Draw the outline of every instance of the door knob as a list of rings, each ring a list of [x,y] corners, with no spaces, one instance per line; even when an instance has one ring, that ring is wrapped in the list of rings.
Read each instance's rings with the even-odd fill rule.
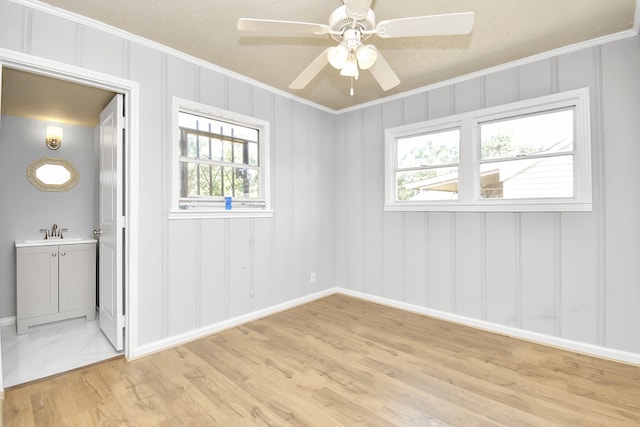
[[[93,231],[93,235],[96,236],[102,235],[102,230],[100,229],[94,229]]]

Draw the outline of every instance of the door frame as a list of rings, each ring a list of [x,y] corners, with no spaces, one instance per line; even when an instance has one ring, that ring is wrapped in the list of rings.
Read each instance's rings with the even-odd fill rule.
[[[123,188],[125,195],[125,238],[123,244],[125,256],[123,263],[124,275],[123,279],[125,304],[125,324],[124,351],[125,357],[130,358],[138,344],[138,277],[139,237],[138,233],[139,213],[138,197],[139,193],[139,86],[138,82],[86,69],[79,67],[0,48],[0,77],[2,67],[7,67],[71,82],[124,94],[124,106],[126,114],[125,144],[123,170],[117,172],[121,175],[124,171]]]

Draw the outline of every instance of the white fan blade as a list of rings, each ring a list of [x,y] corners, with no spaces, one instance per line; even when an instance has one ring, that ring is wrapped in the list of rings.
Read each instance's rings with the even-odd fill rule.
[[[328,33],[330,29],[327,25],[321,24],[301,22],[269,20],[258,19],[240,18],[237,25],[237,29],[241,31],[274,32],[279,32],[320,35]]]
[[[347,14],[351,19],[361,20],[366,18],[368,13],[371,6],[372,0],[344,0],[346,7]]]
[[[377,35],[384,38],[428,36],[469,34],[473,28],[475,12],[464,12],[462,13],[424,16],[387,20],[379,22],[376,28]]]
[[[290,89],[302,89],[329,63],[328,58],[328,51],[332,48],[330,47],[326,49],[311,62],[300,74],[289,86]]]
[[[369,70],[382,89],[385,91],[389,90],[400,84],[400,80],[393,70],[377,49],[376,50],[378,55],[375,63]]]

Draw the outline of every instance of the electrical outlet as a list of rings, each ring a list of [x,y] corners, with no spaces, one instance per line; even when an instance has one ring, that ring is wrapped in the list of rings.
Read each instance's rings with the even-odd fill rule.
[[[312,284],[316,283],[316,273],[314,272],[313,271],[310,275],[310,283]]]

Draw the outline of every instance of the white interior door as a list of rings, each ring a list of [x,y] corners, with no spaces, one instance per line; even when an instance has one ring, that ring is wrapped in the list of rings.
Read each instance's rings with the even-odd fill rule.
[[[99,284],[100,328],[118,351],[123,350],[124,330],[123,247],[124,214],[123,197],[123,133],[124,125],[123,106],[124,100],[123,95],[117,94],[100,115],[100,228],[98,232],[99,238]]]

